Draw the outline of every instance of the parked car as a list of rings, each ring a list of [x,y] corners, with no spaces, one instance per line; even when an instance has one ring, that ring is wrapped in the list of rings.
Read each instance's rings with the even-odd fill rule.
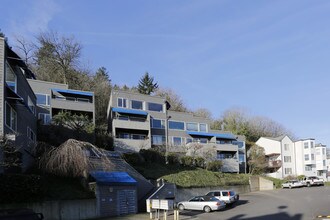
[[[316,176],[311,176],[309,177],[305,177],[302,182],[303,182],[304,185],[308,187],[317,185],[318,186],[322,186],[324,185],[324,181],[323,179]]]
[[[177,206],[179,210],[198,210],[206,212],[209,212],[222,209],[225,208],[226,205],[224,201],[220,200],[215,197],[209,196],[197,196],[195,197],[194,197],[188,201],[183,201],[178,203]]]
[[[289,180],[283,183],[282,184],[282,188],[287,188],[291,189],[292,188],[303,187],[304,185],[301,181],[295,180]]]
[[[207,193],[206,196],[213,196],[219,199],[224,201],[228,207],[229,206],[230,206],[237,202],[239,199],[239,194],[232,190],[215,190]]]

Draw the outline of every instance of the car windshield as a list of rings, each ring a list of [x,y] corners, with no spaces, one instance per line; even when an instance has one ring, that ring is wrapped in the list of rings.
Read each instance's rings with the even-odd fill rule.
[[[235,195],[235,192],[234,191],[230,191],[230,195],[233,196]]]

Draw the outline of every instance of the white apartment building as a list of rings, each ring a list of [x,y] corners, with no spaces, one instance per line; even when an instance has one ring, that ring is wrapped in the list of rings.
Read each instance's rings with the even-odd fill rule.
[[[321,144],[315,144],[315,139],[312,138],[293,141],[287,136],[286,135],[275,138],[262,137],[255,143],[264,148],[266,157],[268,161],[268,165],[267,169],[268,175],[277,178],[284,178],[288,176],[297,176],[301,175],[310,176],[317,176],[326,179],[327,177],[326,150],[326,146]]]

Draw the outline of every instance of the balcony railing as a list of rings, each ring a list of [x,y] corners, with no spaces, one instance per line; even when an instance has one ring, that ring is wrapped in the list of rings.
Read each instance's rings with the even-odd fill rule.
[[[140,117],[124,116],[118,116],[114,118],[116,119],[126,121],[132,121],[141,122],[145,122],[148,120],[145,118]]]
[[[280,160],[275,160],[271,161],[268,161],[268,167],[271,168],[278,168],[282,166],[282,161]]]

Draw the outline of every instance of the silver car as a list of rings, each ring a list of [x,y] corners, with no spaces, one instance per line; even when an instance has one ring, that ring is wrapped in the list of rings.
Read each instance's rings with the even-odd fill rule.
[[[209,212],[222,209],[226,206],[225,202],[214,197],[208,196],[198,196],[194,197],[188,201],[183,201],[178,203],[177,206],[179,209],[180,210],[198,210],[206,212]]]
[[[213,196],[219,199],[224,201],[225,202],[227,206],[231,206],[239,200],[239,194],[232,190],[215,190],[207,193],[206,196]]]
[[[290,188],[288,189],[302,187],[304,186],[302,182],[297,180],[289,180],[287,181],[282,184],[282,188]]]

